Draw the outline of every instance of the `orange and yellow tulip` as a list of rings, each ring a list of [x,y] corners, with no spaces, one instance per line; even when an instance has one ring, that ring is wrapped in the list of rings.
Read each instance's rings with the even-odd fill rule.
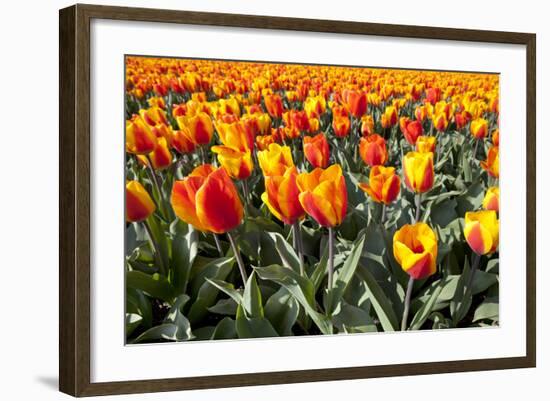
[[[495,210],[483,210],[481,211],[471,212],[467,212],[465,216],[464,236],[471,249],[478,255],[483,255],[495,252],[499,243],[499,221]]]
[[[154,106],[147,109],[142,109],[138,112],[145,122],[151,126],[154,126],[160,124],[168,124],[168,122],[164,110],[158,107]]]
[[[283,104],[281,99],[279,95],[273,94],[267,94],[263,96],[266,109],[270,116],[274,118],[281,118],[284,110]]]
[[[247,150],[243,151],[229,146],[214,146],[210,149],[213,153],[217,154],[217,158],[220,164],[226,171],[230,177],[239,180],[245,179],[249,177],[253,171],[254,165],[252,160],[251,151]]]
[[[420,136],[417,138],[416,145],[416,150],[417,152],[426,153],[430,152],[435,153],[436,139],[436,137],[432,136]]]
[[[221,234],[233,230],[241,223],[243,216],[243,207],[236,188],[234,184],[224,169],[205,164],[195,168],[191,174],[182,180],[174,183],[171,196],[171,202],[174,212],[180,219],[201,231]]]
[[[126,221],[131,222],[139,222],[147,219],[156,209],[155,205],[149,194],[139,181],[128,181],[126,184]]]
[[[434,176],[433,153],[408,152],[404,157],[403,162],[403,169],[405,184],[410,190],[416,193],[423,193],[428,191],[432,188],[434,181]]]
[[[272,176],[270,175],[278,176],[283,175],[288,167],[294,167],[294,163],[292,159],[291,149],[287,146],[282,146],[276,143],[271,143],[266,150],[258,152],[258,161],[264,176]]]
[[[393,202],[399,194],[400,190],[401,181],[399,177],[395,172],[395,167],[385,167],[378,165],[372,168],[369,174],[369,183],[358,183],[359,188],[365,192],[377,203],[383,203],[387,205]]]
[[[328,166],[330,157],[330,150],[328,141],[323,133],[320,133],[313,137],[308,136],[304,136],[303,141],[303,150],[306,158],[309,162],[315,168],[325,168]]]
[[[181,130],[182,129],[187,128],[192,136],[194,142],[199,145],[205,145],[211,142],[214,129],[213,124],[209,115],[204,112],[199,112],[195,115],[191,116],[182,116],[175,118]]]
[[[498,128],[494,130],[492,134],[492,141],[493,145],[498,147],[499,145],[499,130]]]
[[[344,100],[347,108],[351,115],[356,118],[360,118],[366,112],[367,108],[367,98],[365,93],[361,91],[353,90],[345,90],[343,93]]]
[[[420,105],[422,106],[417,106],[417,108],[415,110],[415,116],[418,121],[422,122],[425,120],[428,115],[428,110],[426,106],[424,105]]]
[[[173,156],[170,150],[166,138],[162,137],[157,139],[157,144],[153,152],[149,153],[149,159],[151,160],[153,168],[156,170],[162,170],[168,168],[172,163]],[[137,157],[141,157],[144,158],[145,156],[141,155]]]
[[[393,251],[395,259],[406,273],[411,277],[417,280],[426,278],[432,275],[437,271],[436,267],[438,248],[437,238],[435,232],[425,223],[420,222],[412,225],[405,225],[398,230],[394,235],[393,240]]]
[[[493,146],[489,148],[486,160],[480,162],[481,167],[492,177],[499,178],[499,146]]]
[[[470,124],[470,131],[473,137],[477,139],[482,139],[486,137],[488,133],[488,123],[486,119],[482,118],[479,118],[472,120]]]
[[[254,149],[254,134],[251,128],[251,126],[242,121],[238,120],[238,121],[229,123],[217,122],[215,126],[223,145],[237,149],[243,152]]]
[[[190,153],[195,152],[196,145],[193,139],[189,130],[185,126],[183,129],[177,130],[172,130],[172,137],[171,144],[174,149],[181,154]]]
[[[482,205],[484,209],[489,210],[493,210],[497,212],[499,212],[499,194],[500,192],[498,187],[489,187],[483,200]]]
[[[156,137],[149,125],[145,123],[141,116],[134,115],[131,120],[126,121],[126,149],[129,153],[138,154],[146,154],[151,152],[155,149],[156,143]]]
[[[351,124],[350,120],[348,116],[342,116],[334,115],[332,125],[334,132],[335,135],[340,138],[346,137],[349,133],[350,132]]]
[[[373,134],[366,137],[361,137],[359,145],[359,153],[363,161],[368,165],[372,167],[376,165],[381,165],[385,164],[388,158],[388,155],[384,138],[377,134]]]
[[[374,133],[374,120],[372,116],[370,115],[366,115],[361,118],[361,134],[364,136],[368,136]]]
[[[388,128],[394,126],[398,121],[398,117],[397,110],[395,106],[387,106],[384,112],[381,117],[381,124],[383,128]]]
[[[433,116],[433,124],[435,129],[440,132],[444,132],[447,128],[448,124],[448,119],[445,112],[441,112]]]
[[[291,225],[305,216],[305,212],[299,200],[300,191],[297,184],[298,173],[295,167],[288,167],[283,176],[265,176],[265,191],[261,197],[262,201],[266,204],[273,215],[278,219],[286,224]]]
[[[345,180],[340,165],[334,164],[326,169],[316,168],[312,172],[299,174],[297,178],[297,184],[300,190],[299,201],[306,213],[324,227],[334,227],[341,224],[345,216],[347,208],[347,193]]]

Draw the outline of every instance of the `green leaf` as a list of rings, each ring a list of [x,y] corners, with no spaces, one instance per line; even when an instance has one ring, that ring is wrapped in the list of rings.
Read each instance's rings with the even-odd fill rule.
[[[228,339],[236,339],[237,337],[236,324],[234,320],[228,317],[226,317],[220,321],[212,333],[210,337],[211,340]]]
[[[345,261],[343,267],[336,272],[333,289],[328,292],[328,299],[327,314],[331,316],[338,302],[340,302],[347,287],[356,270],[360,258],[363,250],[365,239],[365,235],[362,235],[354,244],[350,254]]]
[[[258,273],[259,277],[265,280],[273,281],[286,288],[302,306],[318,327],[323,334],[332,334],[332,325],[327,317],[317,312],[315,308],[315,297],[313,285],[309,279],[302,277],[291,269],[276,265],[262,267],[255,267],[255,271]]]
[[[475,295],[483,292],[493,285],[498,282],[498,275],[486,272],[481,270],[476,270],[472,285],[472,294]]]
[[[297,319],[299,314],[299,305],[295,298],[282,286],[278,291],[271,296],[266,303],[264,309],[265,316],[271,323],[280,336],[290,336],[293,334],[291,330]]]
[[[451,318],[455,326],[465,317],[471,305],[472,299],[472,291],[466,287],[469,280],[470,272],[470,266],[467,258],[465,258],[464,268],[457,284],[456,290],[450,305]]]
[[[363,280],[368,291],[368,297],[370,300],[382,327],[384,331],[394,331],[398,329],[399,324],[391,303],[386,296],[378,283],[368,270],[369,269],[363,267],[357,271],[360,278]]]
[[[328,253],[328,247],[325,247],[320,261],[317,264],[314,270],[311,275],[311,281],[314,287],[314,293],[316,293],[320,287],[325,276],[327,271],[329,251]]]
[[[142,291],[127,286],[126,291],[126,313],[132,313],[140,315],[142,318],[142,324],[146,329],[151,327],[152,323],[152,309],[151,304],[148,298],[144,295]]]
[[[247,318],[242,305],[239,305],[237,309],[236,320],[236,331],[239,338],[254,338],[277,337],[278,335],[274,328],[268,320],[264,318]]]
[[[177,341],[181,341],[193,338],[191,334],[190,327],[179,326],[174,323],[163,323],[163,324],[153,327],[143,333],[132,342],[135,343],[140,343],[153,342],[162,340]]]
[[[243,296],[240,291],[235,289],[233,284],[226,282],[222,280],[212,279],[206,278],[206,281],[226,294],[231,297],[236,304],[242,304],[243,300]]]
[[[377,328],[371,316],[361,308],[348,304],[342,300],[337,309],[337,313],[331,317],[334,324],[341,332],[348,333],[357,333],[376,332]]]
[[[196,298],[189,311],[188,316],[192,324],[196,324],[208,315],[208,308],[214,305],[219,292],[219,289],[207,281],[207,279],[225,280],[233,268],[235,260],[233,257],[217,259],[211,262],[201,270],[201,272],[193,280],[192,287],[197,288],[198,286],[198,290],[193,291],[192,294],[196,292]]]
[[[498,322],[499,318],[499,301],[497,297],[492,297],[484,300],[477,308],[474,314],[473,323],[481,320],[488,319],[493,321]]]
[[[234,316],[236,314],[237,304],[231,297],[227,299],[221,299],[213,306],[208,308],[208,311],[214,313],[224,315]]]
[[[296,272],[300,273],[300,262],[299,258],[292,247],[284,238],[281,234],[275,233],[268,233],[273,239],[275,243],[275,247],[284,265],[291,268]]]
[[[411,322],[409,330],[419,330],[428,318],[432,312],[434,306],[443,288],[442,281],[438,285],[433,288],[426,303],[420,308],[414,316]]]
[[[138,327],[139,327],[142,322],[143,318],[140,315],[132,313],[126,313],[125,322],[125,327],[126,335],[127,337],[131,335],[134,330]]]
[[[245,288],[243,295],[243,300],[242,305],[246,313],[247,317],[254,318],[263,318],[264,314],[260,289],[255,278],[255,273],[253,272],[248,279]]]
[[[197,231],[189,225],[182,222],[176,219],[177,224],[173,224],[171,228],[174,232],[174,238],[172,242],[172,282],[177,291],[184,294],[186,291],[192,265],[198,252],[198,246],[199,240]]]
[[[152,297],[160,299],[171,304],[174,300],[177,294],[175,290],[165,277],[158,274],[149,275],[139,271],[128,271],[126,274],[126,285],[131,288],[137,289],[143,291]]]

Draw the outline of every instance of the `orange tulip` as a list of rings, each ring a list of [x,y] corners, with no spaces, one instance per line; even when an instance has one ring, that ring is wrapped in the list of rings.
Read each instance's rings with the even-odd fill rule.
[[[224,169],[220,168],[216,169],[210,165],[206,164],[195,168],[191,174],[182,180],[174,182],[171,198],[171,203],[175,213],[180,219],[201,231],[213,232],[218,234],[225,233],[234,229],[241,223],[243,216],[243,208],[236,187]]]
[[[164,110],[160,108],[155,106],[145,110],[141,109],[139,112],[140,116],[144,119],[145,122],[151,126],[154,126],[158,124],[169,124],[165,114]]]
[[[236,122],[228,123],[218,122],[215,126],[223,145],[237,149],[243,152],[254,149],[254,134],[250,127],[242,121],[238,121]]]
[[[499,145],[499,130],[498,128],[494,130],[492,134],[492,141],[493,145],[498,147]]]
[[[387,205],[393,202],[399,194],[400,190],[401,181],[399,177],[395,172],[395,167],[385,167],[378,165],[372,168],[369,174],[369,183],[359,183],[359,188],[365,192],[377,203],[383,203]]]
[[[496,212],[493,210],[481,210],[483,211],[471,212],[467,212],[465,216],[464,234],[467,242],[471,249],[478,255],[483,255],[495,252],[499,243],[499,221]]]
[[[268,207],[272,214],[278,219],[286,224],[291,225],[304,217],[305,212],[299,200],[300,191],[296,182],[298,174],[295,167],[288,167],[283,176],[265,176],[265,192],[261,195],[262,200]]]
[[[309,118],[319,118],[326,110],[326,100],[321,96],[317,96],[313,97],[309,97],[305,100],[304,104],[304,108]]]
[[[345,90],[343,93],[344,100],[346,104],[348,111],[356,118],[360,118],[366,112],[367,108],[367,98],[365,93],[361,91],[353,90]]]
[[[434,176],[433,153],[408,152],[404,157],[403,164],[404,177],[406,186],[412,191],[416,193],[423,193],[428,191],[432,188],[434,180]]]
[[[346,137],[349,134],[351,126],[350,120],[348,116],[340,116],[334,115],[332,125],[334,132],[335,135],[340,138]]]
[[[282,101],[279,95],[273,94],[265,94],[264,97],[265,106],[270,116],[274,118],[281,118],[284,110]]]
[[[496,146],[492,146],[488,152],[486,161],[481,161],[480,164],[483,169],[485,169],[490,176],[495,178],[499,178],[499,148]]]
[[[426,118],[428,114],[427,106],[423,105],[422,106],[418,106],[415,110],[415,116],[417,120],[423,122]]]
[[[472,120],[470,124],[470,129],[472,136],[474,136],[477,140],[482,139],[486,137],[488,133],[488,121],[483,118],[479,118]]]
[[[468,121],[468,117],[466,112],[462,111],[464,112],[456,113],[455,116],[455,121],[457,129],[459,129],[459,130],[465,127]]]
[[[361,118],[361,132],[363,136],[367,136],[370,135],[374,133],[374,120],[372,116],[370,115],[366,115]]]
[[[312,172],[299,174],[297,178],[297,184],[300,190],[299,201],[305,211],[322,226],[327,227],[334,227],[341,224],[345,216],[347,208],[347,193],[345,181],[340,165],[334,164],[326,169],[316,168]]]
[[[194,142],[199,145],[204,145],[210,143],[213,134],[214,128],[210,116],[204,112],[199,112],[193,116],[182,116],[175,118],[180,128],[181,129],[188,128]]]
[[[394,235],[393,240],[393,252],[396,260],[405,272],[411,277],[417,280],[426,278],[437,272],[436,266],[438,247],[437,238],[435,232],[426,224],[421,222],[411,225],[405,225],[398,230]]]
[[[328,141],[323,133],[319,133],[319,134],[313,137],[308,136],[304,136],[303,141],[303,148],[305,156],[314,168],[320,167],[321,168],[325,168],[328,166],[330,155],[330,150]]]
[[[426,93],[426,101],[434,105],[441,99],[441,89],[434,87],[430,88],[428,88],[425,93]]]
[[[152,152],[156,145],[156,137],[148,124],[147,125],[141,116],[134,115],[131,120],[126,121],[126,149],[129,153],[138,154],[146,154]]]
[[[167,140],[163,137],[157,138],[157,145],[154,151],[149,154],[149,157],[155,170],[161,170],[165,169],[171,165],[173,157],[169,149]]]
[[[211,149],[212,152],[217,154],[217,158],[220,164],[232,178],[239,180],[245,179],[249,177],[253,171],[254,165],[252,160],[251,151],[247,150],[243,151],[229,146],[213,146]]]
[[[388,155],[384,138],[377,134],[373,134],[366,137],[361,137],[359,147],[359,153],[364,162],[368,165],[372,167],[376,165],[381,165],[385,164],[388,158]]]
[[[296,129],[298,131],[305,131],[309,130],[309,120],[307,115],[305,111],[291,110],[283,113],[283,121],[287,127]]]
[[[482,205],[484,209],[489,210],[493,210],[497,212],[499,212],[499,188],[497,187],[489,187],[483,200]]]
[[[291,150],[288,146],[281,146],[275,142],[269,145],[268,149],[258,152],[258,161],[264,176],[272,176],[270,175],[278,176],[283,175],[288,167],[294,167],[294,163],[292,159]]]
[[[156,206],[148,193],[142,185],[142,184],[137,181],[127,181],[126,186],[126,220],[129,222],[139,222],[145,220],[156,210]]]
[[[172,131],[172,138],[171,142],[172,146],[175,150],[181,154],[187,153],[191,153],[195,151],[196,145],[193,139],[189,130],[185,126],[183,129],[177,130]]]
[[[414,146],[419,136],[423,135],[423,128],[421,123],[416,120],[412,120],[407,117],[401,117],[399,120],[400,127],[403,134],[408,143]]]
[[[417,139],[416,144],[416,148],[417,152],[426,153],[430,152],[435,153],[436,139],[436,137],[430,136],[419,136]]]

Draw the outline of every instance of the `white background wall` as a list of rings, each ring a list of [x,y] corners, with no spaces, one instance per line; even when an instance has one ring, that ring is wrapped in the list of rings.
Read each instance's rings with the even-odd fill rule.
[[[0,394],[4,400],[55,400],[69,398],[57,392],[58,217],[58,9],[70,5],[69,1],[20,1],[5,2],[1,13],[0,110],[0,251]],[[547,241],[545,226],[550,223],[546,196],[550,194],[545,184],[550,161],[545,151],[550,145],[549,124],[545,114],[549,107],[545,92],[550,90],[550,61],[548,57],[550,33],[544,2],[529,0],[511,2],[462,0],[457,2],[400,0],[374,2],[341,0],[331,2],[284,0],[266,2],[239,0],[220,2],[210,0],[174,1],[95,1],[104,4],[317,18],[405,24],[533,32],[537,33],[538,149],[538,303],[538,367],[534,369],[437,375],[320,383],[113,397],[101,399],[162,400],[255,400],[307,399],[326,400],[338,398],[369,399],[450,400],[481,399],[508,400],[528,397],[532,400],[546,400],[550,392],[547,381],[550,374],[550,349],[547,343],[550,320],[547,312],[550,296],[542,292],[550,275],[546,270],[544,251]],[[422,57],[438,57],[434,53]]]

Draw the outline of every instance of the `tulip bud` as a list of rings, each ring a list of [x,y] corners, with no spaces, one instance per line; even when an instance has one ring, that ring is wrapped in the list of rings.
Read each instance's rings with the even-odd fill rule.
[[[296,182],[298,174],[295,167],[288,167],[283,176],[265,176],[265,192],[261,195],[262,200],[268,207],[272,214],[278,219],[286,224],[291,225],[304,217],[305,212],[299,201],[300,191]]]
[[[477,140],[482,139],[486,137],[488,133],[488,121],[483,118],[479,118],[472,120],[470,124],[470,129],[472,136],[474,136]]]
[[[303,141],[303,148],[306,159],[309,161],[314,168],[320,167],[321,168],[325,168],[329,165],[330,151],[328,141],[323,133],[319,133],[319,134],[313,137],[308,136],[304,136]]]
[[[499,146],[493,146],[489,148],[486,160],[480,162],[481,167],[492,177],[499,178]]]
[[[423,153],[427,153],[430,152],[435,153],[436,139],[436,137],[430,136],[419,136],[417,139],[416,144],[416,148],[417,152]]]
[[[493,210],[481,210],[483,211],[471,212],[466,212],[465,219],[464,234],[467,242],[471,249],[478,255],[483,255],[495,252],[498,246],[499,240],[499,221],[496,212]]]
[[[210,165],[203,165],[198,167],[188,176],[180,181],[175,181],[172,191],[171,202],[175,214],[183,221],[194,226],[197,230],[221,234],[233,230],[241,223],[243,216],[243,207],[236,188],[233,182],[223,168],[216,169]]]
[[[414,146],[419,136],[423,135],[423,129],[422,124],[418,121],[411,120],[407,117],[401,117],[399,121],[401,130],[404,136],[408,143]]]
[[[273,94],[265,94],[264,97],[264,101],[267,111],[271,117],[276,118],[281,118],[284,110],[282,101],[279,95]]]
[[[247,150],[243,151],[229,146],[213,146],[211,149],[212,152],[217,154],[217,158],[220,164],[226,171],[230,177],[239,180],[245,179],[249,177],[253,171],[254,165],[252,160],[251,151]]]
[[[420,222],[412,225],[405,225],[398,230],[394,235],[393,240],[393,251],[395,259],[406,273],[413,278],[417,280],[426,278],[437,272],[436,266],[438,247],[437,238],[435,232],[425,223]]]
[[[499,188],[497,187],[489,187],[483,200],[482,205],[484,209],[489,210],[493,210],[497,212],[499,212]]]
[[[366,115],[361,118],[361,134],[364,136],[368,136],[374,133],[374,120],[372,116],[370,115]]]
[[[305,211],[309,215],[322,226],[327,227],[334,227],[341,224],[345,216],[347,209],[347,193],[345,181],[340,165],[334,164],[326,169],[316,168],[312,172],[299,174],[297,178],[297,185],[300,190],[299,201]]]
[[[436,130],[440,132],[444,132],[447,128],[448,124],[448,120],[446,114],[442,112],[433,116],[433,123]]]
[[[182,129],[187,128],[192,136],[194,142],[199,145],[204,145],[210,143],[213,134],[214,128],[210,116],[204,112],[199,112],[193,116],[182,116],[175,118],[181,130]]]
[[[434,180],[434,176],[433,153],[408,152],[404,157],[403,164],[404,177],[406,186],[412,191],[416,193],[423,193],[428,191],[432,188]]]
[[[398,123],[398,119],[397,110],[395,106],[387,106],[381,118],[381,124],[383,128],[388,128],[393,126]]]
[[[492,134],[492,141],[493,145],[498,147],[499,145],[499,130],[498,128],[494,130]]]
[[[340,116],[334,115],[332,125],[334,132],[335,135],[340,138],[346,137],[349,134],[351,125],[350,120],[348,116]]]
[[[372,167],[376,165],[381,165],[385,164],[388,158],[388,155],[384,138],[377,134],[373,134],[366,137],[361,137],[359,147],[359,153],[363,161],[368,165]]]
[[[134,115],[131,120],[126,121],[126,148],[129,153],[138,154],[146,154],[152,152],[156,145],[156,137],[150,128],[140,116]]]
[[[377,203],[383,203],[387,205],[393,202],[399,194],[400,190],[401,181],[399,177],[395,172],[395,167],[385,167],[378,165],[372,168],[369,174],[369,183],[358,183],[359,188],[365,192]]]
[[[291,150],[289,146],[281,146],[275,142],[269,145],[268,149],[258,152],[258,161],[264,176],[279,175],[283,175],[288,167],[294,167],[294,163],[292,159]]]
[[[142,185],[142,184],[137,181],[128,181],[126,184],[126,220],[129,222],[139,222],[145,220],[156,210],[156,206],[148,193]]]

